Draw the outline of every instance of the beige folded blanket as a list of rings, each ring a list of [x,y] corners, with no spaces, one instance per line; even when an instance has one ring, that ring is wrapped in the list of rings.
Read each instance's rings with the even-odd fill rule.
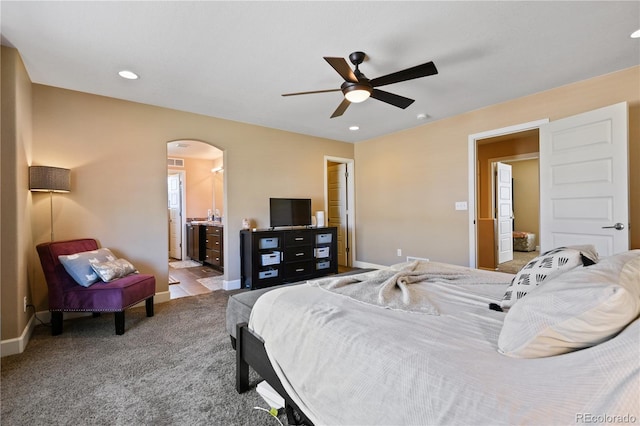
[[[417,268],[419,262],[412,262],[400,269],[384,269],[363,274],[340,277],[326,278],[309,281],[310,285],[314,286],[352,298],[358,301],[386,308],[435,315],[439,315],[439,311],[430,299],[428,282],[449,282],[469,277],[469,275],[450,271],[427,271]]]

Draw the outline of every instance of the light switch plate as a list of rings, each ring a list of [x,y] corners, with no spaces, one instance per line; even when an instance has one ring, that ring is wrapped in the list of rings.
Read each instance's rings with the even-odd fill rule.
[[[467,210],[468,208],[467,202],[465,201],[460,201],[455,203],[455,210]]]

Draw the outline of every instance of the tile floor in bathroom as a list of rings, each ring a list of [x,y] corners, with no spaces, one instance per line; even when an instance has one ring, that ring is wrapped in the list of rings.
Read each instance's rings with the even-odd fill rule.
[[[170,298],[173,299],[209,293],[213,290],[197,281],[198,279],[221,276],[223,275],[221,272],[207,265],[199,265],[199,266],[184,268],[177,268],[169,267],[170,285],[169,284]],[[173,262],[178,261],[175,259],[169,259],[169,262]],[[177,281],[179,282],[171,285],[171,281]]]

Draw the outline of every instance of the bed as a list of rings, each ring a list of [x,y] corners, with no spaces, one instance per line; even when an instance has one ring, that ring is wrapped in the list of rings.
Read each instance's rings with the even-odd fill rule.
[[[248,388],[248,364],[285,397],[289,411],[298,413],[293,420],[308,424],[356,424],[379,425],[632,423],[640,421],[640,249],[600,260],[590,249],[564,248],[541,255],[515,275],[477,270],[435,262],[411,262],[348,277],[325,278],[264,293],[255,302],[248,325],[237,325],[237,389],[241,392]]]

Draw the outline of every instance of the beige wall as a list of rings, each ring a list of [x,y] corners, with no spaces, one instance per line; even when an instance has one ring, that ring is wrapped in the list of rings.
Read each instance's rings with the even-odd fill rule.
[[[512,173],[514,181],[514,203],[515,231],[526,231],[536,234],[536,245],[538,245],[539,227],[539,162],[537,158],[528,160],[508,162],[512,167]]]
[[[184,158],[184,168],[179,168],[169,167],[170,170],[181,170],[185,172],[184,175],[185,181],[184,186],[186,202],[184,218],[206,218],[208,209],[213,210],[214,201],[213,200],[215,178],[215,174],[211,172],[215,162],[212,160],[188,158]]]
[[[0,282],[2,310],[1,327],[2,339],[19,336],[23,332],[30,316],[23,309],[23,298],[32,299],[29,288],[32,284],[34,265],[28,261],[33,246],[30,222],[31,214],[31,194],[28,189],[28,166],[31,162],[32,142],[31,120],[32,116],[31,85],[23,63],[16,50],[2,47],[1,56],[2,71],[1,76],[1,136],[0,161],[1,182],[0,209]]]
[[[624,101],[629,103],[630,209],[632,223],[640,223],[640,168],[635,167],[640,159],[640,66],[569,85],[434,122],[412,129],[359,143],[355,147],[356,166],[357,260],[386,265],[404,260],[405,255],[426,257],[432,260],[464,265],[469,264],[469,233],[468,212],[454,210],[455,202],[468,200],[468,135],[547,118],[554,120]],[[640,226],[632,226],[631,231],[631,248],[640,248]],[[403,257],[396,256],[396,248],[403,249]]]

